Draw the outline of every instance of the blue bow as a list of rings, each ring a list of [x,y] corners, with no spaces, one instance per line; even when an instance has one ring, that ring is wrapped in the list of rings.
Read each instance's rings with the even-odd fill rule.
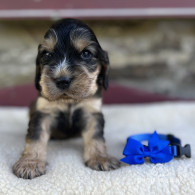
[[[171,151],[171,146],[169,146],[169,141],[165,140],[160,140],[157,133],[155,131],[150,138],[148,142],[148,146],[144,146],[141,142],[137,141],[137,140],[130,137],[128,140],[123,152],[123,156],[124,154],[126,157],[121,159],[121,161],[130,164],[140,164],[144,163],[144,159],[145,157],[149,157],[150,158],[150,162],[155,163],[164,163],[168,162],[173,159],[174,155]]]

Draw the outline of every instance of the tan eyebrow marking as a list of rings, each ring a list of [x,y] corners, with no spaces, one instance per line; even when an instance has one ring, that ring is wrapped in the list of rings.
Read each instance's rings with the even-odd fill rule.
[[[48,38],[44,38],[44,39],[41,45],[43,46],[40,48],[40,52],[41,51],[45,49],[51,52],[53,51],[58,41],[57,35],[55,31],[53,29],[49,29],[50,33],[49,31],[49,36]]]
[[[94,42],[90,40],[90,33],[87,29],[83,28],[77,28],[77,29],[72,31],[71,33],[70,31],[70,36],[71,44],[80,52],[86,47],[93,43]]]
[[[89,45],[89,42],[87,40],[83,39],[75,39],[77,40],[73,40],[72,42],[75,48],[80,52]]]

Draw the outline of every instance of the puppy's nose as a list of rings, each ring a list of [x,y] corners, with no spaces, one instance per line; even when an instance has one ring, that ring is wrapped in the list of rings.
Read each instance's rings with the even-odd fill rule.
[[[56,86],[60,89],[65,89],[69,87],[71,82],[71,79],[68,77],[61,77],[57,79],[56,80]]]

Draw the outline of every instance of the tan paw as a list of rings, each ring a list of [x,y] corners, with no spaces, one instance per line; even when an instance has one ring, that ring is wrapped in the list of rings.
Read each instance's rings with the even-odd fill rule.
[[[89,160],[85,162],[85,165],[91,168],[92,169],[99,171],[108,171],[116,169],[120,167],[121,165],[120,161],[116,159],[111,157],[106,157],[98,156],[94,158],[92,158]]]
[[[22,157],[14,164],[13,168],[13,172],[17,177],[27,179],[32,179],[34,178],[42,175],[45,174],[46,167],[46,163],[44,161],[36,160],[38,159],[33,160],[28,158],[29,159]]]

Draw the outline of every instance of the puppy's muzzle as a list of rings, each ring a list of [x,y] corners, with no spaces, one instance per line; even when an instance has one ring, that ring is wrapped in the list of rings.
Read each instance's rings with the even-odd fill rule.
[[[72,79],[66,76],[67,77],[62,77],[55,79],[56,85],[59,89],[63,90],[69,88],[69,87],[71,83]]]

